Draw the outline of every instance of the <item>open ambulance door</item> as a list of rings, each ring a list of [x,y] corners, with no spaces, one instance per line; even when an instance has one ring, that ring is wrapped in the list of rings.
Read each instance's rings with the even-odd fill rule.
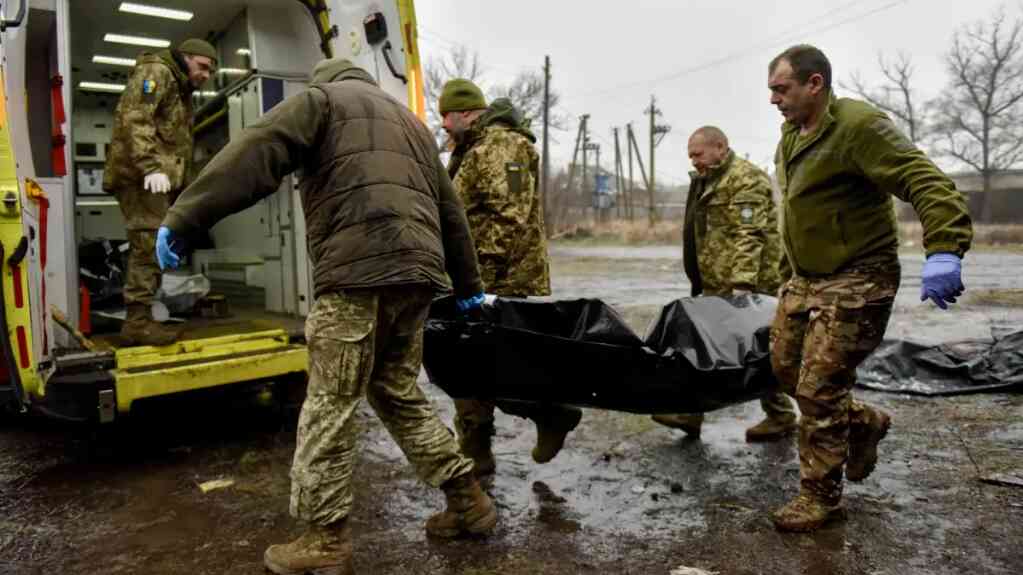
[[[117,13],[117,0],[16,0],[0,4],[7,25],[0,33],[3,62],[0,72],[0,280],[2,296],[0,315],[0,405],[34,409],[73,420],[108,421],[129,412],[136,400],[246,382],[294,380],[307,372],[308,354],[294,326],[311,308],[312,284],[297,177],[289,178],[265,204],[212,232],[226,249],[207,260],[224,275],[235,274],[241,284],[255,276],[265,293],[256,310],[292,322],[254,330],[198,334],[168,347],[110,347],[94,351],[78,349],[74,339],[49,316],[51,306],[63,310],[72,328],[81,328],[80,292],[79,241],[123,229],[117,204],[98,187],[118,92],[109,90],[125,80],[130,68],[95,63],[96,54],[128,59],[143,50],[106,43],[106,32],[166,37],[172,44],[192,36],[207,37],[217,48],[222,71],[214,83],[199,90],[195,107],[213,112],[195,122],[209,154],[280,101],[306,88],[311,67],[322,57],[347,57],[374,75],[385,90],[426,120],[413,0],[183,0],[174,8],[195,12],[195,22],[183,25]],[[194,272],[206,272],[205,261],[196,257]],[[98,85],[109,93],[86,92],[86,85]],[[254,260],[260,273],[247,273]]]

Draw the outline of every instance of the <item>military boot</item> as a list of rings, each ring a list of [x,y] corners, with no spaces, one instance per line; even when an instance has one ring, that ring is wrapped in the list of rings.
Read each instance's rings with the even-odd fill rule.
[[[660,424],[675,429],[679,429],[685,432],[691,438],[696,439],[700,437],[702,425],[705,416],[701,413],[695,414],[663,414],[653,415],[651,419]]]
[[[267,569],[279,575],[354,575],[353,552],[350,530],[347,519],[328,526],[313,526],[299,538],[287,544],[272,545],[264,552],[264,563]]]
[[[496,463],[492,451],[492,438],[494,431],[492,423],[491,425],[469,428],[459,429],[459,441],[462,453],[474,461],[474,473],[480,477],[494,473],[496,469]]]
[[[485,535],[492,531],[498,520],[496,507],[487,494],[482,491],[478,482],[471,472],[447,481],[442,487],[446,498],[446,510],[430,517],[426,524],[426,530],[429,536],[444,538],[455,538],[474,535]]]
[[[792,433],[798,429],[798,425],[795,415],[785,417],[765,417],[762,421],[746,430],[746,442],[766,442],[778,440]]]
[[[577,408],[565,408],[552,409],[545,414],[532,417],[537,429],[537,441],[532,453],[533,460],[538,463],[545,463],[551,461],[563,447],[566,436],[578,426],[583,413]]]
[[[844,509],[838,501],[831,505],[822,498],[803,490],[797,497],[773,513],[772,520],[779,531],[796,532],[808,532],[816,530],[833,520],[844,520],[846,516]]]
[[[181,331],[164,325],[152,319],[150,307],[144,304],[128,304],[127,309],[127,316],[120,333],[126,345],[133,346],[137,345],[160,346],[170,345],[179,339]]]
[[[886,413],[878,409],[865,407],[865,423],[858,425],[851,425],[849,441],[849,454],[846,466],[846,476],[850,481],[859,482],[867,478],[875,468],[877,460],[877,447],[880,441],[886,436],[891,424],[891,417]]]

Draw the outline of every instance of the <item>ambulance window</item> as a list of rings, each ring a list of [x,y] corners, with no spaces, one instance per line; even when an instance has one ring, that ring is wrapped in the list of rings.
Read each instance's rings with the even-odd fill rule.
[[[28,13],[25,75],[29,136],[36,177],[47,177],[55,175],[52,156],[54,143],[52,87],[54,78],[58,76],[56,12],[32,8]]]

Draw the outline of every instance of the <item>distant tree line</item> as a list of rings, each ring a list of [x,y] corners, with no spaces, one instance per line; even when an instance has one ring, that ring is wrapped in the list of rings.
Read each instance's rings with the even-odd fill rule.
[[[1016,167],[1023,161],[1023,14],[1008,14],[1004,7],[994,12],[988,19],[963,25],[954,33],[951,46],[943,57],[948,78],[946,87],[937,98],[922,101],[913,88],[914,67],[909,57],[902,52],[894,58],[877,57],[882,80],[870,86],[858,72],[840,86],[887,112],[912,140],[936,155],[978,172],[982,177],[984,197],[979,216],[981,221],[992,220],[991,182],[993,174]]]

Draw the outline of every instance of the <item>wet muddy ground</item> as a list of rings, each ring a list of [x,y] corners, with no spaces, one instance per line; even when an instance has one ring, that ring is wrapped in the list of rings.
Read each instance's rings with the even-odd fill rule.
[[[755,402],[711,413],[700,441],[687,440],[639,415],[589,410],[563,452],[551,464],[535,465],[528,455],[536,434],[527,422],[499,414],[495,447],[499,470],[486,487],[499,505],[502,521],[489,539],[450,543],[427,540],[422,525],[444,502],[439,492],[419,484],[398,450],[367,408],[359,413],[364,432],[356,478],[356,565],[361,573],[399,574],[596,573],[664,574],[685,565],[726,574],[1014,574],[1023,572],[1023,489],[980,483],[977,476],[1023,469],[1023,395],[982,395],[935,400],[859,391],[858,395],[895,413],[894,428],[883,445],[879,468],[866,482],[847,487],[848,521],[810,535],[778,534],[766,516],[794,494],[799,476],[795,439],[764,445],[745,444],[743,430],[761,416]],[[98,432],[35,420],[0,419],[0,573],[69,573],[239,574],[262,573],[262,552],[268,544],[287,540],[301,531],[287,513],[288,469],[294,444],[292,420],[276,404],[248,396],[228,400],[216,398],[149,405],[131,422]],[[556,297],[600,297],[620,309],[640,335],[661,305],[689,290],[680,277],[677,248],[598,248],[561,245],[552,249]],[[968,304],[942,314],[917,302],[920,257],[906,256],[902,291],[889,334],[934,342],[991,335],[992,330],[1023,326],[1023,309]],[[964,268],[968,288],[1018,288],[1021,254],[971,254]],[[451,403],[438,389],[425,385],[446,422],[452,419]],[[233,479],[231,486],[203,494],[198,485],[214,479]]]

